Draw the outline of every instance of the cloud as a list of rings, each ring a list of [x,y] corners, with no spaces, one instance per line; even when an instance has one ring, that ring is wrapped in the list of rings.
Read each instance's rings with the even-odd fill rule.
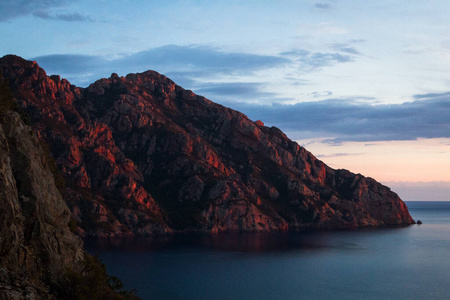
[[[354,39],[344,43],[335,43],[330,46],[330,49],[334,52],[312,52],[305,49],[294,49],[280,53],[280,56],[289,58],[299,63],[301,67],[306,69],[308,71],[316,70],[326,66],[332,66],[336,64],[343,63],[353,62],[358,56],[362,55],[352,44],[363,42],[365,40],[358,40]]]
[[[447,92],[443,93],[437,93],[419,94],[414,96],[414,98],[419,100],[436,99],[445,99],[450,97],[450,92]]]
[[[107,61],[100,56],[82,55],[51,55],[43,56],[32,58],[32,60],[36,60],[42,68],[43,67],[48,73],[57,74],[80,74],[87,73],[91,70],[100,68],[105,69],[107,65]]]
[[[251,74],[256,71],[280,67],[292,63],[291,59],[280,56],[272,56],[233,52],[224,52],[212,47],[196,45],[186,46],[169,45],[151,49],[111,60],[101,56],[73,55],[51,55],[32,58],[38,62],[46,71],[52,74],[60,74],[76,85],[86,84],[89,79],[95,80],[109,75],[113,72],[123,74],[141,72],[152,69],[169,76],[179,84],[187,88],[192,88],[198,84],[198,78],[209,79],[212,77],[236,75],[241,76]]]
[[[402,104],[378,105],[372,105],[351,99],[333,99],[322,101],[297,103],[293,105],[280,104],[264,105],[252,105],[241,103],[232,104],[234,108],[247,114],[253,120],[259,119],[272,126],[276,126],[287,132],[292,139],[299,139],[309,137],[331,136],[336,137],[324,142],[335,143],[342,141],[371,141],[394,140],[413,140],[419,138],[429,138],[450,137],[450,96],[446,93],[439,97],[435,96]]]
[[[281,99],[278,94],[264,91],[265,84],[256,82],[224,82],[222,83],[205,83],[198,86],[194,89],[194,92],[216,101],[219,101],[226,105],[233,105],[233,102],[245,99],[245,101],[250,102],[254,100],[269,100],[278,99],[279,101],[288,99]]]
[[[69,22],[81,22],[88,21],[92,22],[93,21],[90,17],[84,16],[76,12],[75,13],[71,13],[63,14],[59,13],[54,15],[52,15],[47,11],[42,10],[38,10],[38,11],[33,12],[33,16],[35,16],[42,19],[53,20],[57,20]]]
[[[249,95],[254,95],[260,93],[260,89],[263,84],[259,83],[248,83],[233,82],[229,83],[206,83],[196,89],[201,92],[206,92],[218,95],[231,95],[236,96],[240,95],[244,96]]]
[[[55,13],[54,10],[60,10],[65,8],[66,6],[72,2],[65,0],[2,0],[0,3],[0,22],[4,22],[30,15],[43,19],[50,20],[55,20],[72,22],[79,21],[92,21],[91,17],[84,16],[76,12],[68,12],[63,13],[61,12]]]
[[[35,60],[49,75],[53,74],[57,74],[69,80],[73,84],[80,86],[86,86],[103,77],[108,77],[111,73],[116,72],[114,66],[110,66],[106,60],[102,56],[80,55],[72,55],[67,54],[63,55],[49,55],[32,58],[29,60]]]
[[[38,10],[34,12],[33,11],[33,15],[36,17],[43,19],[50,19],[53,17],[51,16],[50,16],[49,12],[44,10]]]
[[[337,157],[350,156],[354,156],[363,155],[366,153],[332,153],[334,154],[322,155],[316,155],[317,158],[324,158]]]
[[[36,11],[45,9],[48,7],[56,7],[60,5],[64,1],[48,0],[37,0],[33,1],[21,0],[2,0],[0,3],[0,23],[31,14]]]
[[[309,56],[311,53],[310,51],[302,49],[296,49],[289,51],[280,53],[280,55],[284,56],[293,57],[299,57],[301,58]]]
[[[308,58],[304,59],[300,59],[299,61],[315,68],[332,65],[333,64],[340,63],[344,63],[353,61],[353,58],[349,55],[342,55],[338,53],[314,53],[313,55]]]
[[[121,64],[132,66],[134,69],[139,68],[146,68],[145,66],[149,66],[163,68],[171,68],[175,67],[179,69],[190,70],[188,71],[201,69],[205,74],[210,73],[224,73],[228,74],[233,73],[247,73],[258,70],[276,67],[290,63],[289,59],[283,57],[242,53],[237,52],[233,53],[225,52],[213,47],[197,45],[186,46],[172,45],[168,45],[159,47],[144,51],[125,57],[117,62]]]
[[[311,93],[311,96],[314,98],[318,98],[327,97],[332,95],[332,92],[330,91],[315,91]]]
[[[323,9],[325,10],[330,8],[330,5],[327,3],[315,3],[315,7],[319,9]]]
[[[324,53],[320,52],[312,52],[302,49],[295,49],[290,51],[280,53],[280,56],[287,57],[292,59],[299,63],[300,63],[300,67],[308,71],[309,71],[321,68],[321,67],[330,66],[340,63],[345,63],[354,61],[354,53],[344,54],[339,53],[335,52],[328,52]]]
[[[361,53],[352,46],[350,44],[336,43],[331,46],[331,48],[337,51],[355,55],[361,55]]]

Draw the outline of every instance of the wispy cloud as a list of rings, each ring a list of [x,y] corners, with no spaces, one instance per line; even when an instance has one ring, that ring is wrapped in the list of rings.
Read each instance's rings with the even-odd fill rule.
[[[325,10],[330,8],[330,5],[327,3],[315,3],[315,5],[314,5],[316,8]]]
[[[82,55],[75,55],[65,54],[63,55],[49,55],[32,58],[32,60],[36,60],[48,73],[55,74],[63,74],[82,75],[88,73],[93,71],[91,70],[103,69],[107,68],[107,62],[104,58],[100,56]]]
[[[253,97],[262,97],[267,98],[276,96],[272,93],[266,93],[261,91],[265,85],[262,83],[258,83],[254,82],[250,83],[234,82],[226,82],[224,83],[206,83],[196,88],[196,92],[203,94],[203,93],[212,94],[218,96],[233,96],[241,98],[242,97],[252,96]]]
[[[311,66],[315,68],[332,65],[338,63],[344,63],[353,61],[353,58],[349,55],[344,55],[337,53],[314,53],[313,55],[307,58],[298,60],[301,62]]]
[[[322,67],[334,65],[340,63],[345,63],[354,61],[354,53],[346,54],[342,54],[338,52],[312,52],[302,49],[296,49],[289,51],[280,53],[281,56],[290,58],[294,60],[299,63],[301,67],[309,71],[318,69]]]
[[[348,44],[340,43],[336,43],[331,46],[331,48],[337,51],[338,51],[354,55],[361,55],[361,53],[349,43]]]
[[[38,1],[40,0],[30,1],[6,0],[2,0],[0,3],[0,23],[31,14],[37,11],[45,9],[48,7],[53,7],[61,5],[62,1],[61,2],[54,0],[46,0]]]
[[[91,17],[85,16],[79,13],[71,11],[67,12],[68,7],[71,3],[71,1],[65,0],[2,0],[0,3],[0,22],[4,22],[30,15],[41,19],[74,22],[92,21]]]
[[[328,97],[332,95],[332,92],[330,91],[315,91],[311,93],[311,94],[313,98],[317,98]]]
[[[281,56],[284,56],[298,58],[302,58],[307,57],[311,55],[311,52],[307,50],[303,49],[294,49],[292,50],[280,53]]]
[[[445,99],[450,97],[450,92],[447,92],[443,93],[437,93],[419,94],[414,96],[414,98],[419,100],[436,99]]]
[[[50,12],[43,10],[39,10],[34,12],[33,11],[33,16],[43,19],[50,20],[56,20],[70,22],[83,22],[88,21],[92,22],[94,20],[87,16],[84,16],[76,12],[74,13],[64,13],[50,14]]]
[[[363,155],[366,153],[331,153],[333,154],[321,155],[316,155],[317,158],[324,158],[337,157],[350,156],[354,156]]]

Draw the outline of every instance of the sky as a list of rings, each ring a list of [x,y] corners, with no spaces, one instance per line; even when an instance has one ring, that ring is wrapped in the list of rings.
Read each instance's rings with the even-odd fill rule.
[[[439,0],[419,1],[382,0],[376,1],[348,0],[277,0],[217,0],[213,1],[195,0],[136,1],[126,0],[1,0],[0,5],[0,55],[15,54],[38,62],[49,74],[59,74],[74,84],[83,87],[114,72],[122,76],[151,69],[166,75],[180,85],[214,101],[245,113],[253,120],[262,120],[266,125],[279,127],[290,137],[333,168],[344,168],[376,179],[389,186],[405,200],[449,200],[450,188],[450,76],[450,1]]]

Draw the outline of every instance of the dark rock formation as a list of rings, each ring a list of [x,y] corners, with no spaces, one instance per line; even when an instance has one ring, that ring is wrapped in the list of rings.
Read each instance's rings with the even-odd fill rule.
[[[54,179],[57,174],[52,173],[49,165],[52,161],[50,154],[41,148],[41,144],[31,128],[25,124],[17,113],[5,109],[5,98],[0,94],[0,227],[0,299],[137,299],[133,292],[122,291],[120,286],[114,286],[113,282],[119,282],[107,275],[104,266],[93,257],[84,253],[80,239],[69,226],[73,220],[69,209],[57,188]]]
[[[21,299],[26,296],[32,298],[47,294],[49,284],[58,282],[68,266],[77,265],[84,259],[81,240],[69,230],[70,212],[55,185],[51,174],[46,165],[45,156],[39,146],[39,142],[30,127],[24,125],[17,114],[11,113],[2,116],[0,124],[0,213],[1,217],[0,236],[0,296],[7,295],[8,299]]]
[[[7,80],[16,101],[30,115],[33,128],[42,140],[48,144],[67,183],[65,195],[66,201],[85,234],[98,236],[163,234],[174,231],[197,230],[214,232],[229,231],[260,231],[358,228],[409,224],[414,223],[405,205],[396,194],[374,180],[345,170],[333,170],[274,127],[266,127],[261,121],[253,122],[241,113],[214,103],[178,86],[169,79],[153,71],[119,77],[113,73],[109,79],[100,79],[85,89],[76,87],[58,76],[48,76],[37,64],[14,56],[5,56],[0,61],[0,71]]]

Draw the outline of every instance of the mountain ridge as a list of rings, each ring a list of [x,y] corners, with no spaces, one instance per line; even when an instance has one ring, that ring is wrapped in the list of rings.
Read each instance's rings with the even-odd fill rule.
[[[397,195],[373,179],[344,170],[333,170],[302,147],[292,141],[278,128],[265,126],[261,121],[253,122],[241,113],[213,102],[177,85],[170,79],[152,70],[120,77],[114,73],[108,78],[99,79],[86,88],[79,88],[56,75],[48,76],[38,65],[15,56],[6,56],[0,59],[1,74],[6,79],[17,103],[30,115],[32,126],[39,137],[49,145],[67,185],[65,189],[65,199],[78,222],[81,235],[96,236],[129,236],[163,234],[182,231],[205,231],[214,233],[225,231],[271,231],[329,229],[343,229],[414,224],[406,206]]]

